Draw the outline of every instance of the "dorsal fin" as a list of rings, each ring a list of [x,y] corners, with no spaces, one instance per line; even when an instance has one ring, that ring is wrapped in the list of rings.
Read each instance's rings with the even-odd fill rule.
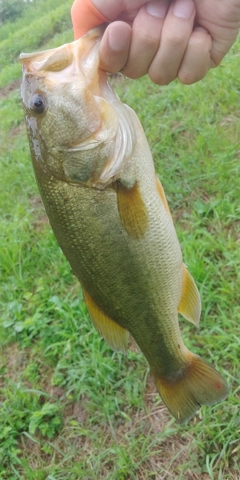
[[[201,301],[199,292],[194,280],[184,264],[183,265],[183,286],[181,300],[178,308],[178,312],[182,314],[184,318],[188,320],[197,326],[199,324],[201,312]]]
[[[170,211],[166,196],[162,185],[157,175],[156,176],[156,184],[158,193],[161,199],[166,210],[166,211],[171,219],[172,220],[171,212]]]
[[[127,330],[114,321],[101,310],[86,291],[83,290],[84,298],[89,314],[95,326],[98,331],[103,337],[109,345],[112,348],[116,351],[120,351],[126,354],[127,350],[128,338],[129,335]]]

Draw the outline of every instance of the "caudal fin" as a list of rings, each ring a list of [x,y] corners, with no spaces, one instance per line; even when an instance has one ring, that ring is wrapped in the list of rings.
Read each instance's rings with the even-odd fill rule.
[[[228,394],[228,386],[223,378],[213,367],[209,365],[199,357],[189,352],[187,365],[173,376],[166,378],[159,378],[154,376],[155,382],[160,395],[163,401],[171,413],[176,419],[180,423],[190,420],[197,410],[203,405],[212,405],[225,399]]]

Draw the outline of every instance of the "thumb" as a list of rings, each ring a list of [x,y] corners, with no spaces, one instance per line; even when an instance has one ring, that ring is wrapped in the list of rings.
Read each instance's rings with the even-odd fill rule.
[[[71,15],[74,33],[75,40],[79,38],[93,28],[98,26],[101,24],[110,21],[106,17],[101,14],[91,2],[90,0],[75,0],[72,6],[71,11]]]

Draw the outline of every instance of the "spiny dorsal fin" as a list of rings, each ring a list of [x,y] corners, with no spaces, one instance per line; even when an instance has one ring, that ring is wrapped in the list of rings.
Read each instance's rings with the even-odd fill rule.
[[[201,312],[201,302],[200,295],[194,280],[184,264],[183,265],[183,284],[182,295],[180,303],[178,308],[178,312],[182,314],[184,318],[188,320],[197,326],[199,324]]]
[[[84,297],[85,302],[90,316],[95,326],[98,331],[103,337],[109,345],[112,348],[116,351],[120,351],[124,353],[128,352],[127,351],[128,337],[128,331],[122,327],[105,314],[96,304],[91,297],[86,291],[83,291]]]
[[[165,193],[162,185],[159,179],[156,174],[156,185],[158,193],[162,201],[166,211],[171,219],[172,221],[172,217],[171,214]]]
[[[145,233],[148,227],[148,216],[147,209],[142,197],[138,183],[135,183],[134,187],[128,188],[122,185],[120,181],[116,181],[116,185],[118,208],[121,221],[125,229],[129,236],[135,239],[142,237]]]

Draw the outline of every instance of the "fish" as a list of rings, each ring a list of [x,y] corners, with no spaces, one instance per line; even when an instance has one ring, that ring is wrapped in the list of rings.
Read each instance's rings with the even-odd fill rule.
[[[36,179],[48,218],[58,243],[81,285],[85,302],[90,316],[97,330],[113,349],[126,353],[130,334],[147,360],[158,391],[168,410],[179,423],[188,422],[202,405],[212,405],[225,399],[228,394],[228,386],[224,379],[214,368],[188,349],[181,338],[178,314],[198,326],[201,313],[201,299],[195,282],[183,261],[181,250],[164,190],[155,170],[152,155],[143,129],[137,116],[131,108],[122,103],[108,82],[107,73],[99,68],[99,45],[103,32],[102,27],[98,27],[74,42],[49,50],[20,55],[23,72],[21,94],[31,155]]]

